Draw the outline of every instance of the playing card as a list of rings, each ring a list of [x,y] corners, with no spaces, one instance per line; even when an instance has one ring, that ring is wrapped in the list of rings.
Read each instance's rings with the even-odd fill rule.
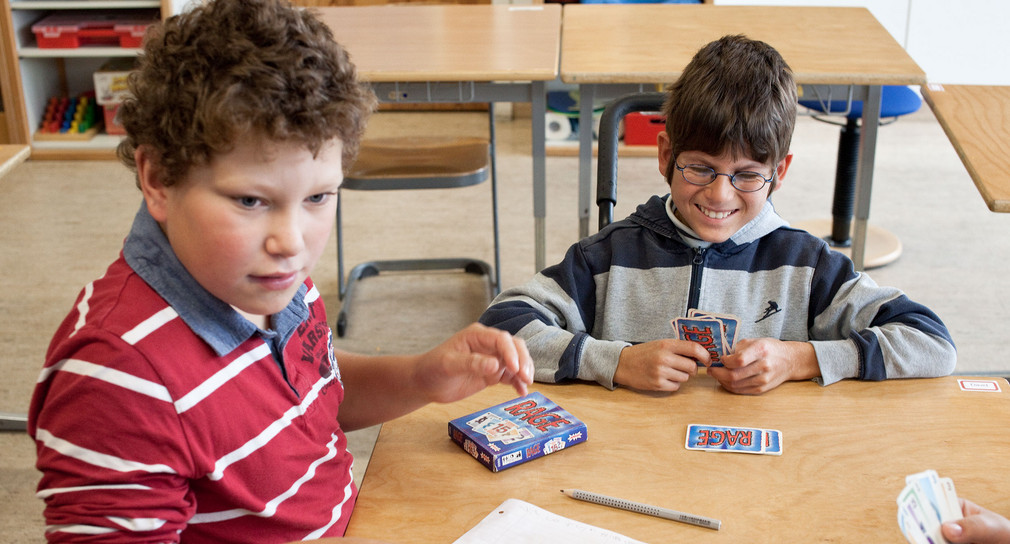
[[[722,324],[728,350],[727,354],[733,352],[737,338],[737,334],[739,322],[739,318],[731,314],[726,314],[712,313],[692,308],[688,312],[688,317],[708,317],[717,319]]]
[[[908,538],[909,534],[921,533],[930,543],[937,544],[946,542],[940,531],[940,521],[933,512],[932,508],[925,504],[917,486],[913,485],[907,485],[897,499],[899,509],[905,516],[902,527],[907,539],[911,542],[915,542],[919,539]]]
[[[961,519],[962,515],[953,482],[950,478],[940,478],[933,469],[906,476],[906,485],[897,498],[898,512],[898,523],[908,542],[915,544],[922,542],[929,544],[947,544],[939,528],[943,522]]]
[[[942,519],[944,522],[954,520],[958,520],[963,518],[960,503],[957,495],[952,478],[945,477],[939,479],[940,485],[943,492],[943,496],[947,503],[947,510],[951,517]]]
[[[697,318],[687,318],[679,317],[672,320],[671,324],[676,332],[678,339],[700,343],[710,353],[710,366],[723,366],[722,358],[729,353],[724,330],[721,322],[714,318],[701,317]]]
[[[781,455],[782,449],[781,432],[776,430],[737,427],[689,424],[685,444],[686,449],[708,451]]]
[[[763,444],[763,448],[761,453],[771,455],[781,455],[782,451],[782,445],[781,432],[777,430],[765,430]]]
[[[933,470],[927,470],[906,477],[906,485],[916,486],[919,491],[919,495],[924,499],[928,507],[931,508],[937,519],[943,521],[953,516],[953,513],[948,511],[947,501],[943,490],[940,486],[938,474]]]

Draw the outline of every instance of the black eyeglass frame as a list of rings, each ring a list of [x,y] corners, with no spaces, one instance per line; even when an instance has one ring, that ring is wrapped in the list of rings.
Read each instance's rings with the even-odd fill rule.
[[[719,173],[709,166],[698,164],[688,164],[681,166],[675,160],[674,166],[682,175],[685,181],[695,186],[707,186],[714,182],[720,176],[725,176],[730,178],[731,185],[737,190],[745,193],[758,192],[775,179],[775,172],[773,172],[771,177],[766,177],[757,172],[751,171],[744,171],[733,174]],[[735,177],[741,174],[751,174],[755,175],[763,180],[761,186],[754,189],[744,189],[737,185]],[[711,172],[711,176],[708,182],[704,183],[696,183],[687,178],[683,171],[688,168],[694,168],[707,170]]]

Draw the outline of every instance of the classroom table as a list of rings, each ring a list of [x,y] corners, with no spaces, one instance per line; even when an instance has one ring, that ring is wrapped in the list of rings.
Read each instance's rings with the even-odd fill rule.
[[[1010,388],[1004,379],[969,378],[983,383],[964,391],[955,377],[875,382],[844,381],[825,387],[811,381],[787,383],[759,397],[729,394],[702,371],[673,395],[644,393],[621,388],[611,391],[595,384],[533,385],[538,390],[587,424],[589,440],[493,474],[449,439],[447,421],[517,397],[512,389],[498,385],[468,399],[447,405],[434,404],[383,425],[367,468],[346,535],[402,542],[447,544],[454,541],[507,499],[517,498],[563,516],[649,543],[684,542],[904,542],[896,520],[896,500],[908,475],[930,469],[953,479],[959,493],[1004,514],[1010,513],[1006,459],[1010,446],[1006,425],[1010,418]],[[686,426],[693,423],[781,430],[783,450],[782,456],[685,450]],[[559,493],[564,488],[576,488],[722,520],[722,529],[717,531],[573,500]],[[985,391],[997,383],[1000,392]]]
[[[30,147],[25,145],[20,145],[4,144],[0,146],[0,179],[15,167],[22,162],[27,159],[30,154]]]
[[[533,203],[535,227],[535,270],[543,269],[545,258],[546,177],[545,162],[545,144],[546,82],[557,78],[560,43],[561,9],[559,5],[402,5],[317,7],[324,22],[331,27],[337,41],[346,47],[362,78],[372,84],[380,101],[404,103],[529,102],[532,108]]]
[[[590,122],[594,100],[607,93],[608,87],[626,89],[629,84],[672,84],[699,48],[727,34],[743,34],[773,45],[790,66],[804,98],[864,101],[851,254],[858,269],[862,270],[870,203],[882,85],[920,85],[926,82],[924,72],[866,8],[771,6],[733,6],[664,4],[565,5],[561,51],[561,81],[580,85],[580,152],[579,197],[580,237],[587,235],[592,181],[592,126]]]
[[[966,85],[931,84],[922,87],[922,93],[962,161],[981,195],[992,212],[1010,212],[1010,182],[1007,175],[1010,170],[1010,86]]]

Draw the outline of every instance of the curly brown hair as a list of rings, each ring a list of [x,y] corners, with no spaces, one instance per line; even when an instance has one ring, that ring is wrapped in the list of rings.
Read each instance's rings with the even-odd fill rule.
[[[136,172],[134,153],[139,146],[147,146],[154,154],[163,183],[170,185],[184,178],[192,166],[207,164],[215,155],[230,152],[237,139],[247,134],[259,134],[270,140],[304,144],[315,156],[326,142],[338,137],[342,144],[344,169],[353,162],[366,122],[377,102],[370,88],[357,80],[356,70],[344,48],[334,41],[331,30],[309,11],[296,8],[284,0],[212,0],[152,27],[146,35],[138,69],[128,79],[133,98],[124,102],[118,114],[128,134],[116,150],[121,161]]]
[[[668,88],[663,111],[666,121],[666,131],[670,139],[673,158],[687,150],[716,155],[729,151],[736,156],[745,156],[768,165],[775,165],[788,155],[796,118],[797,92],[791,69],[778,52],[767,43],[736,35],[727,36],[709,43],[697,52],[678,80]],[[667,181],[672,180],[674,161],[670,160],[667,170]]]

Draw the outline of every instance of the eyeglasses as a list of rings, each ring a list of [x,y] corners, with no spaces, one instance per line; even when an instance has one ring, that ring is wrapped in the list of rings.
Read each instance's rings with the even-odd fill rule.
[[[760,190],[769,182],[773,180],[774,176],[767,178],[757,172],[749,171],[738,172],[732,175],[723,173],[718,173],[713,169],[705,165],[689,164],[685,166],[681,166],[675,162],[675,168],[680,171],[687,182],[697,186],[707,186],[716,180],[718,176],[728,176],[734,188],[742,192],[755,192]]]

